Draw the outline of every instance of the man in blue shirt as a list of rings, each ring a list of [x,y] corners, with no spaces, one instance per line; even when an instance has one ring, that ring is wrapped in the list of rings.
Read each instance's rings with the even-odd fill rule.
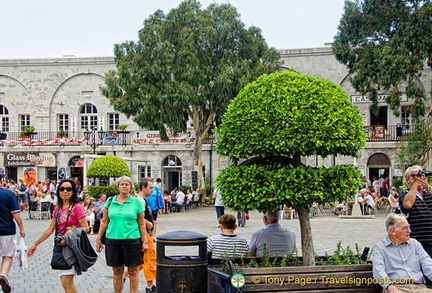
[[[407,220],[404,215],[391,213],[386,217],[386,227],[388,234],[385,239],[376,244],[373,250],[372,256],[373,268],[373,277],[378,280],[380,285],[389,292],[432,292],[432,290],[425,287],[425,276],[432,279],[432,259],[425,251],[422,246],[416,239],[410,238],[411,230]]]
[[[155,185],[153,185],[153,193],[149,196],[146,199],[147,203],[151,210],[154,223],[153,232],[153,237],[156,237],[157,223],[157,219],[159,211],[159,209],[163,209],[164,207],[164,202],[162,194],[161,188],[159,187],[161,183],[161,179],[159,178],[158,178]]]
[[[11,287],[8,282],[7,277],[11,267],[16,249],[16,228],[15,221],[19,228],[21,237],[27,236],[24,230],[23,223],[20,213],[20,208],[15,194],[11,191],[3,188],[4,175],[0,173],[0,255],[2,258],[0,276],[0,285],[2,288],[3,292],[11,292]]]
[[[267,246],[268,252],[270,257],[282,256],[286,254],[287,255],[293,252],[296,247],[296,239],[294,231],[287,228],[283,227],[278,223],[279,219],[278,210],[273,212],[264,214],[263,217],[263,222],[266,227],[257,231],[253,232],[250,242],[250,247],[252,255],[254,255],[258,257],[262,257],[264,252],[264,246]]]

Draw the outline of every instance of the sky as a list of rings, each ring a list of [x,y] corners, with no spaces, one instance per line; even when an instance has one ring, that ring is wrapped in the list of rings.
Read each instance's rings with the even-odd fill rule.
[[[113,45],[130,40],[137,40],[137,34],[143,25],[143,21],[160,8],[166,13],[180,4],[181,0],[34,0],[0,0],[0,59],[29,58],[54,58],[70,55],[78,57],[113,56]],[[246,27],[255,26],[260,28],[268,45],[277,49],[288,49],[322,47],[326,43],[330,43],[337,32],[337,27],[343,12],[344,0],[200,0],[201,6],[205,8],[212,3],[229,3],[237,8]]]

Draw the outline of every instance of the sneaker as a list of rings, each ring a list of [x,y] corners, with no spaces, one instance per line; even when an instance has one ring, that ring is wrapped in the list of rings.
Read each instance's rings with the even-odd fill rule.
[[[3,292],[7,293],[11,292],[11,288],[8,281],[5,276],[0,276],[0,285],[2,288]]]
[[[150,288],[146,288],[146,293],[156,293],[156,286],[154,285]]]

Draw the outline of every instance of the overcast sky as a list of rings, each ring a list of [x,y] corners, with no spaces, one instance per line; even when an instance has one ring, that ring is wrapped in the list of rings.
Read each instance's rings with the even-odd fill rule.
[[[180,0],[30,0],[0,0],[0,59],[60,57],[64,55],[74,55],[78,57],[103,56],[113,56],[113,45],[128,40],[137,40],[137,32],[142,26],[144,20],[158,9],[162,9],[166,13],[180,4]],[[338,24],[343,12],[344,0],[308,0],[304,1],[294,0],[201,0],[202,7],[206,8],[211,2],[222,3],[230,3],[237,8],[246,27],[253,25],[260,28],[269,46],[279,49],[307,48],[324,46],[324,43],[332,42],[333,38],[337,31]]]

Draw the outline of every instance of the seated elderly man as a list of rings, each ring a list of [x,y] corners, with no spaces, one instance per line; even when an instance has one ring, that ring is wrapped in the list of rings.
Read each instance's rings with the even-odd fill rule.
[[[246,239],[238,235],[234,234],[234,232],[237,226],[236,223],[236,216],[229,214],[223,214],[219,219],[219,225],[221,232],[220,234],[210,237],[207,241],[207,251],[212,253],[212,258],[223,258],[226,253],[230,257],[239,257],[247,255],[249,251],[249,246]]]
[[[259,230],[253,233],[250,243],[252,255],[259,257],[263,256],[264,247],[266,244],[270,257],[282,256],[285,254],[290,254],[296,247],[296,240],[294,231],[283,227],[278,223],[279,219],[278,214],[278,210],[273,212],[264,214],[263,217],[263,222],[266,227]]]
[[[391,213],[386,217],[386,227],[388,234],[386,238],[375,245],[372,256],[373,268],[373,276],[379,280],[384,292],[432,292],[432,289],[428,289],[424,284],[425,280],[424,276],[432,279],[432,259],[425,251],[420,243],[416,240],[410,237],[411,230],[407,220],[404,215]]]

